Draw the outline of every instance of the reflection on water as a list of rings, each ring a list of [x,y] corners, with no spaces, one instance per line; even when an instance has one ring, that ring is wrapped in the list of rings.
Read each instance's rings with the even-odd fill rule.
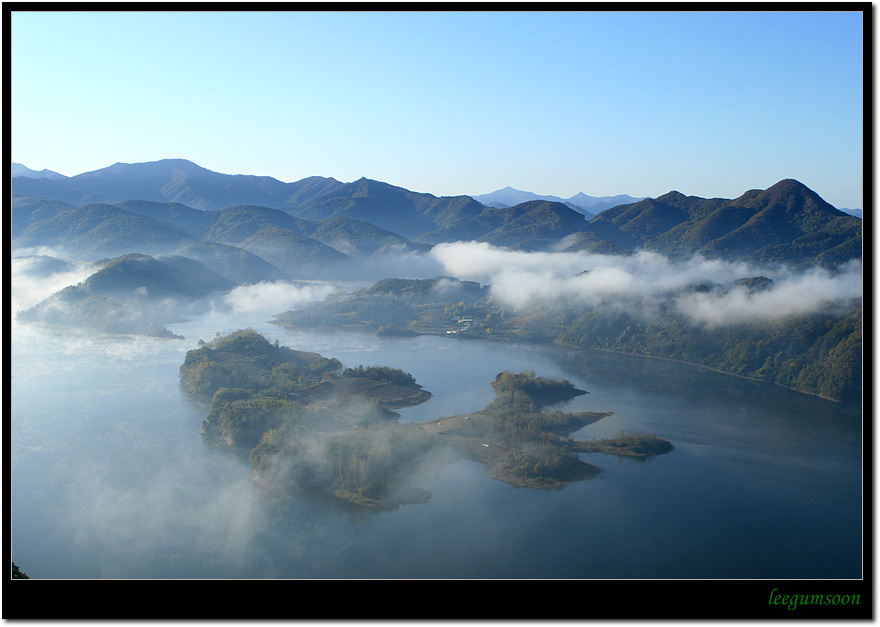
[[[558,347],[458,341],[439,337],[379,338],[372,335],[283,329],[269,323],[267,313],[253,312],[246,318],[214,314],[169,328],[187,337],[182,341],[100,336],[71,331],[16,326],[11,345],[12,559],[34,578],[424,578],[845,578],[861,576],[861,409],[670,362]],[[499,371],[532,369],[542,376],[563,376],[590,393],[569,403],[567,410],[614,411],[613,415],[578,432],[577,438],[606,437],[626,428],[648,431],[672,441],[675,451],[643,463],[596,455],[584,456],[604,470],[597,478],[554,491],[518,489],[486,478],[480,465],[460,460],[416,481],[433,493],[429,502],[386,512],[370,512],[302,495],[285,499],[252,483],[246,458],[205,445],[198,432],[209,406],[181,391],[176,375],[187,350],[218,332],[251,326],[286,345],[338,358],[345,366],[387,364],[409,371],[434,397],[422,406],[401,410],[401,421],[418,421],[482,408],[494,395],[489,383]]]

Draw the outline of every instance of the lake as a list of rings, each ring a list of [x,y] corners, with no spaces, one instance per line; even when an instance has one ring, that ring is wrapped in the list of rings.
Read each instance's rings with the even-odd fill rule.
[[[11,454],[10,507],[11,558],[32,578],[73,579],[306,579],[488,578],[527,579],[859,579],[863,571],[862,409],[677,363],[548,345],[523,345],[432,337],[392,338],[360,333],[285,329],[268,322],[277,309],[214,313],[168,327],[185,341],[104,335],[13,323],[10,348]],[[538,376],[562,376],[589,393],[563,407],[569,411],[612,411],[613,415],[575,433],[577,438],[611,437],[623,429],[647,431],[671,441],[675,450],[642,463],[598,454],[582,456],[603,470],[596,478],[555,490],[518,489],[486,477],[480,464],[461,460],[418,475],[414,483],[431,491],[430,501],[377,512],[311,496],[282,498],[254,483],[246,458],[206,444],[198,433],[209,404],[182,391],[177,372],[188,350],[220,333],[250,326],[289,347],[339,359],[346,366],[385,364],[410,372],[434,397],[421,406],[400,410],[401,421],[413,422],[480,409],[495,396],[489,384],[500,370],[534,370]]]

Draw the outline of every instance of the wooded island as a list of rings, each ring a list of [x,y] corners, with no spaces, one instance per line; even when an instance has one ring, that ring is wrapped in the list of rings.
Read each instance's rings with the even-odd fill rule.
[[[268,486],[325,493],[361,505],[384,508],[428,500],[430,493],[409,483],[416,469],[443,465],[464,457],[485,464],[487,475],[519,487],[560,489],[569,483],[589,478],[600,472],[599,468],[580,459],[578,453],[598,452],[642,459],[672,450],[670,442],[647,434],[629,434],[618,439],[586,441],[568,439],[569,434],[611,414],[607,412],[563,412],[554,407],[586,393],[565,380],[537,377],[533,371],[516,374],[504,371],[491,384],[497,396],[481,411],[414,424],[401,424],[394,409],[422,403],[431,397],[410,374],[387,366],[361,366],[345,369],[338,360],[274,344],[251,328],[221,335],[188,352],[180,370],[181,384],[192,393],[212,397],[210,413],[202,425],[203,435],[248,453],[256,481]]]

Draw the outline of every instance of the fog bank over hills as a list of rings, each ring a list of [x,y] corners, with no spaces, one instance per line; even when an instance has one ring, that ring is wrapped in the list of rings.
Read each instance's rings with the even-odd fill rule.
[[[498,302],[517,308],[552,303],[593,307],[618,303],[627,307],[630,314],[652,315],[664,307],[671,306],[694,322],[709,326],[736,324],[753,321],[782,319],[787,316],[828,311],[838,304],[860,298],[862,293],[862,265],[857,259],[832,272],[818,267],[799,273],[784,267],[762,266],[748,263],[711,260],[696,256],[686,261],[674,262],[659,253],[643,251],[627,256],[598,255],[580,252],[554,253],[511,251],[483,243],[460,242],[437,245],[431,255],[441,263],[445,272],[460,278],[490,285],[490,293]],[[723,285],[732,285],[745,277],[763,277],[768,280],[758,290],[743,284],[728,290],[716,289]]]
[[[835,398],[855,398],[859,392],[862,277],[862,220],[833,207],[800,181],[785,178],[767,189],[751,189],[732,199],[691,197],[674,190],[655,198],[611,197],[625,201],[592,216],[569,201],[588,202],[586,195],[563,201],[509,189],[489,207],[471,196],[437,197],[364,178],[348,183],[318,176],[287,184],[268,177],[217,174],[183,159],[120,165],[72,177],[36,176],[32,169],[12,178],[10,225],[13,257],[14,303],[19,320],[178,339],[165,325],[208,312],[249,312],[271,304],[288,324],[362,329],[391,335],[448,334],[487,339],[548,342],[678,359]],[[479,294],[460,297],[431,290],[428,301],[414,300],[413,291],[440,280],[472,282]]]

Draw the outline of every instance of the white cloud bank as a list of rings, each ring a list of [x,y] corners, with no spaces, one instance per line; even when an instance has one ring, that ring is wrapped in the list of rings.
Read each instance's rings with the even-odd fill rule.
[[[236,287],[222,297],[223,305],[232,309],[233,313],[251,313],[269,310],[284,311],[302,303],[324,299],[340,289],[334,285],[320,283],[300,285],[285,281],[264,282]]]
[[[804,272],[793,272],[784,267],[759,267],[744,263],[733,263],[696,257],[686,261],[674,262],[657,253],[640,252],[630,256],[599,255],[582,252],[534,252],[512,251],[477,242],[460,242],[436,245],[430,254],[442,264],[446,272],[458,278],[489,284],[493,297],[511,307],[523,307],[534,303],[561,300],[574,304],[589,305],[640,298],[646,306],[664,301],[672,303],[695,322],[712,325],[768,319],[823,310],[843,300],[862,298],[862,265],[854,261],[835,274],[819,268]],[[764,276],[774,281],[770,289],[750,293],[745,287],[728,290],[680,294],[681,290],[698,283],[728,285],[740,278]]]
[[[10,258],[7,262],[10,266],[10,289],[12,310],[13,316],[17,311],[32,307],[54,293],[68,286],[77,284],[85,279],[97,270],[96,265],[89,263],[79,263],[71,264],[63,270],[48,273],[40,270],[41,258],[32,256]]]
[[[721,293],[692,293],[676,298],[676,306],[694,321],[711,326],[742,322],[750,322],[824,311],[834,311],[842,301],[861,298],[863,291],[861,265],[851,264],[843,272],[835,274],[817,268],[803,274],[787,276],[777,281],[770,290],[750,292],[744,288],[737,288]]]

